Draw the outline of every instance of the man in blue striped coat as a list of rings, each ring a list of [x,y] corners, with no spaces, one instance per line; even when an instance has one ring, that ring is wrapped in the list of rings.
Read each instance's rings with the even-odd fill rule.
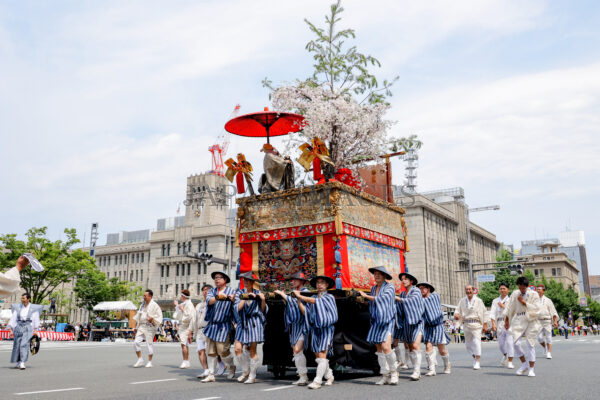
[[[284,317],[285,317],[286,330],[289,335],[289,340],[294,354],[293,358],[299,379],[292,384],[303,386],[308,384],[307,365],[306,358],[304,354],[304,345],[307,335],[307,331],[306,320],[298,305],[299,300],[294,297],[287,295],[282,290],[275,290],[274,292],[283,298],[286,305]],[[308,281],[303,272],[299,271],[286,278],[291,281],[293,289],[302,292],[306,292],[309,290],[304,286]]]
[[[266,320],[265,315],[267,311],[265,296],[258,290],[252,288],[258,279],[256,275],[251,271],[239,275],[242,280],[244,288],[236,293],[234,311],[237,317],[237,323],[234,346],[236,359],[242,368],[242,375],[238,378],[238,382],[243,382],[248,385],[256,382],[256,374],[259,362],[257,351],[257,344],[264,342],[264,327]],[[243,294],[249,294],[255,299],[249,300],[244,300],[239,297]]]
[[[334,326],[338,319],[337,307],[334,296],[328,293],[327,290],[335,287],[335,281],[329,277],[320,275],[313,278],[310,282],[311,286],[316,287],[318,293],[312,297],[303,296],[299,290],[296,290],[292,293],[300,300],[298,303],[301,312],[305,315],[307,324],[310,334],[311,348],[315,355],[317,364],[317,369],[315,379],[308,387],[311,389],[320,389],[323,382],[323,377],[326,381],[324,385],[328,386],[332,385],[334,380],[333,372],[329,367],[329,361],[327,358],[328,351],[332,351],[333,339],[335,327]]]
[[[230,351],[231,335],[234,303],[236,290],[227,286],[230,281],[229,276],[223,272],[215,271],[211,275],[216,286],[210,290],[207,295],[207,309],[204,320],[208,323],[204,329],[204,334],[206,337],[206,345],[207,359],[209,370],[209,375],[201,382],[215,382],[214,374],[218,355],[229,369],[228,378],[233,379],[235,375],[235,367]]]
[[[378,361],[380,367],[381,379],[376,382],[376,385],[391,384],[398,384],[398,374],[396,368],[396,358],[391,346],[392,338],[392,334],[396,320],[396,314],[395,299],[396,295],[394,285],[385,281],[391,280],[392,276],[387,271],[384,266],[370,268],[368,269],[374,276],[376,285],[372,287],[369,295],[358,291],[358,293],[369,301],[370,321],[371,325],[367,338],[368,342],[375,344]]]
[[[402,284],[405,289],[396,299],[400,304],[398,316],[401,326],[401,341],[407,345],[410,352],[410,358],[413,365],[413,372],[410,377],[411,380],[415,381],[420,379],[421,356],[420,345],[422,339],[424,327],[423,317],[424,311],[424,302],[420,290],[415,286],[418,282],[414,276],[406,272],[398,274]]]
[[[451,374],[451,368],[448,351],[446,345],[450,343],[450,339],[444,327],[444,321],[440,298],[431,284],[427,282],[420,282],[417,286],[421,291],[424,301],[425,306],[424,321],[424,337],[423,339],[426,344],[426,356],[428,367],[428,371],[425,376],[435,376],[437,363],[436,356],[436,345],[444,363],[444,374]]]

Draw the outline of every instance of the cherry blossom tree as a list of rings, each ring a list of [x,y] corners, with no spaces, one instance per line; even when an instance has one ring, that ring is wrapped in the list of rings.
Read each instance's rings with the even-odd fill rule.
[[[369,71],[369,67],[380,67],[380,63],[376,58],[359,52],[355,46],[347,46],[346,41],[355,39],[355,31],[351,29],[338,30],[337,26],[341,19],[340,15],[343,11],[340,0],[330,6],[331,14],[325,17],[326,28],[320,28],[305,19],[311,31],[316,35],[315,39],[307,43],[306,48],[315,61],[313,75],[304,81],[300,80],[275,88],[268,79],[263,80],[263,85],[271,89],[271,98],[275,110],[298,112],[305,117],[306,126],[300,133],[289,137],[288,150],[315,137],[321,138],[326,144],[337,169],[345,167],[355,171],[367,160],[372,160],[389,151],[390,143],[387,137],[387,133],[393,122],[384,118],[390,104],[386,100],[391,94],[390,88],[397,77],[390,81],[384,80],[381,84],[373,74]]]

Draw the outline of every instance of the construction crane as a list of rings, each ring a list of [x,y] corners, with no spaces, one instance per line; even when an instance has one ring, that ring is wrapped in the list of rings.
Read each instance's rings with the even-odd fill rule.
[[[212,170],[209,172],[220,176],[224,176],[224,159],[227,152],[230,141],[229,138],[229,133],[223,129],[222,133],[217,137],[217,142],[213,145],[208,148],[212,155]],[[239,113],[241,107],[238,103],[235,107],[228,120],[236,117]]]

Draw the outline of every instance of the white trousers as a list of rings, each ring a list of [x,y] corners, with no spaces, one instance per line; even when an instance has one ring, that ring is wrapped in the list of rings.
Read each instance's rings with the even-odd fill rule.
[[[526,338],[522,337],[514,342],[514,347],[515,353],[517,357],[525,357],[526,361],[531,362],[536,362],[536,355],[535,348]]]
[[[508,357],[513,358],[514,356],[514,339],[511,333],[504,329],[505,328],[501,328],[497,330],[497,336],[500,352]]]
[[[464,328],[465,340],[466,348],[469,353],[474,356],[481,356],[481,336],[482,330],[481,328],[477,329],[472,329]]]
[[[541,343],[552,344],[552,324],[542,324],[542,329],[541,329],[539,334],[538,335],[538,341]]]
[[[153,355],[153,343],[155,332],[151,330],[145,329],[138,329],[134,341],[134,348],[136,352],[141,351],[141,344],[145,339],[147,346],[149,355]]]

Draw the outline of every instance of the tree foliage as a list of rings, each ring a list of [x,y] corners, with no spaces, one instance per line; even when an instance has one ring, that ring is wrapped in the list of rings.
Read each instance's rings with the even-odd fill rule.
[[[16,234],[6,234],[0,236],[0,246],[5,250],[0,253],[0,270],[5,270],[14,266],[19,256],[26,252],[32,253],[44,266],[44,271],[38,273],[31,268],[26,268],[21,271],[21,287],[32,295],[32,303],[41,304],[62,284],[71,282],[89,269],[95,267],[95,261],[85,252],[80,249],[71,248],[79,242],[75,229],[65,229],[66,240],[51,241],[46,237],[47,227],[37,228],[33,227],[26,232],[26,241],[18,240]]]
[[[132,283],[120,280],[115,277],[107,279],[105,274],[97,268],[90,268],[78,279],[73,290],[76,296],[76,306],[85,308],[91,312],[94,306],[103,301],[133,300],[137,300],[141,297],[142,291],[141,287]]]
[[[589,314],[593,321],[600,322],[600,304],[587,296],[589,310],[582,308],[579,304],[579,294],[572,288],[565,288],[562,283],[545,277],[543,274],[540,279],[536,279],[530,270],[526,270],[524,274],[529,280],[531,285],[536,285],[543,284],[546,288],[545,295],[552,300],[559,316],[566,321],[570,310],[575,321],[580,315],[586,316]],[[493,299],[499,296],[499,285],[504,282],[508,284],[511,291],[518,289],[516,282],[518,275],[511,275],[510,271],[506,268],[506,264],[496,264],[497,271],[492,273],[495,275],[495,282],[486,282],[481,285],[478,295],[484,302],[487,307],[491,306]],[[511,261],[512,255],[504,248],[496,258],[496,261]]]
[[[388,97],[392,95],[390,88],[397,79],[379,81],[370,69],[380,67],[381,63],[374,57],[358,51],[357,47],[348,43],[357,36],[353,29],[340,29],[341,14],[344,10],[339,0],[330,6],[330,15],[325,16],[325,27],[320,27],[305,19],[310,31],[316,36],[306,44],[306,49],[314,60],[312,75],[308,78],[275,88],[270,80],[265,78],[262,84],[272,90],[271,97],[275,109],[300,113],[305,117],[306,124],[297,136],[291,135],[288,139],[287,147],[288,151],[315,137],[321,138],[326,144],[336,168],[349,168],[357,172],[358,168],[368,160],[378,159],[379,155],[387,153],[396,144],[388,142],[387,133],[393,122],[383,118],[389,108]],[[408,143],[407,138],[402,138],[403,143]],[[392,139],[397,142],[401,139]]]

